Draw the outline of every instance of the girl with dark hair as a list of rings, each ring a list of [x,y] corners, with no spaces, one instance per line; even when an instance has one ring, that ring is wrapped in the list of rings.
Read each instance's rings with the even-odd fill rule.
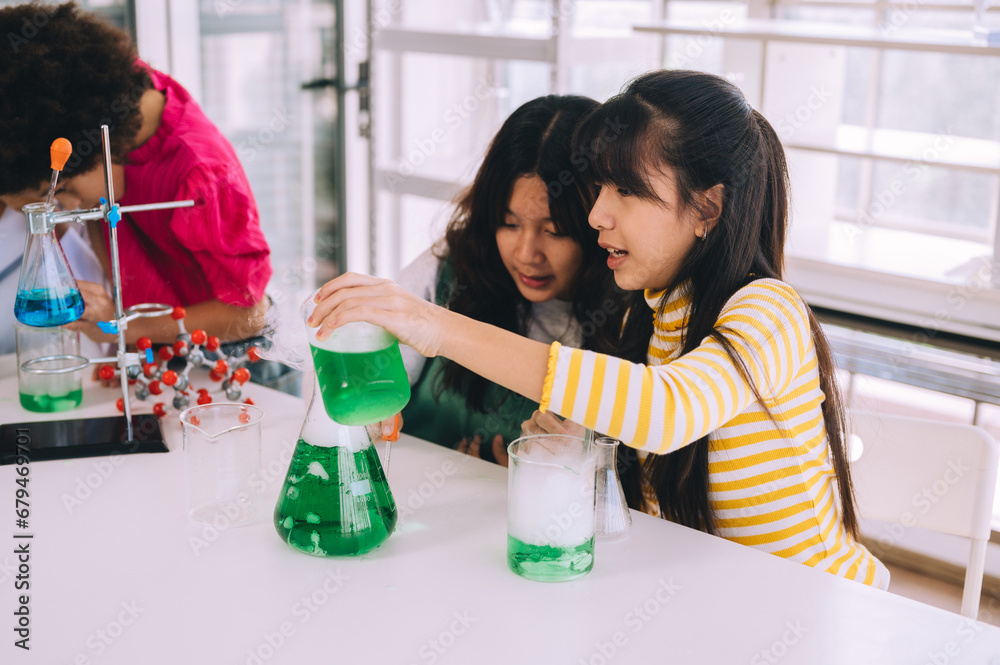
[[[127,213],[117,227],[124,307],[147,302],[185,306],[187,330],[201,328],[225,341],[252,337],[263,329],[269,302],[263,295],[271,274],[268,246],[260,227],[257,206],[233,148],[179,83],[141,62],[129,35],[71,3],[50,6],[38,2],[0,9],[0,34],[10,36],[8,48],[0,50],[0,195],[4,204],[16,210],[27,203],[45,200],[50,177],[49,146],[56,137],[68,138],[75,149],[65,168],[56,199],[67,209],[96,207],[105,190],[101,153],[100,125],[108,124],[116,202],[125,205],[194,199],[194,208]],[[99,342],[114,339],[99,330],[96,322],[114,319],[114,303],[101,283],[80,281],[86,308],[82,318],[70,325]],[[167,316],[132,320],[125,335],[132,344],[142,335],[160,343],[173,343],[179,331],[177,321]],[[90,229],[92,242],[108,272],[107,229],[95,224]],[[33,27],[30,36],[21,38],[25,24]]]
[[[399,274],[398,282],[411,293],[472,318],[547,344],[556,341],[572,346],[590,348],[594,327],[581,325],[601,309],[600,296],[611,279],[594,231],[586,222],[597,189],[581,180],[571,164],[571,137],[581,118],[599,105],[586,97],[552,95],[529,101],[512,113],[494,138],[471,186],[462,193],[438,253],[430,249]],[[404,346],[404,358],[413,386],[411,400],[403,412],[403,432],[504,463],[506,443],[520,435],[521,425],[539,404],[503,388],[443,357],[428,360]]]
[[[641,464],[631,464],[630,505],[698,529],[865,584],[888,588],[888,570],[859,543],[841,411],[828,343],[806,304],[781,278],[788,211],[788,176],[782,147],[770,123],[748,104],[738,89],[720,77],[692,71],[657,71],[640,77],[586,119],[578,131],[577,144],[585,146],[589,173],[602,189],[589,216],[619,287],[632,292],[623,303],[624,320],[604,328],[600,346],[611,355],[534,342],[399,295],[399,287],[383,280],[348,273],[323,287],[312,323],[332,329],[359,318],[384,326],[426,356],[443,355],[506,387],[540,401],[542,412],[549,411],[620,439],[643,456]],[[550,432],[564,426],[553,415],[539,414],[525,428]]]

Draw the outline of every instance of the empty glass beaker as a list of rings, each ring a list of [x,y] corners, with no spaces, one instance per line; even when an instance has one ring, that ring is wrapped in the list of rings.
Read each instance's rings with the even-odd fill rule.
[[[520,438],[509,444],[508,499],[508,565],[512,571],[525,578],[540,581],[566,581],[582,576],[592,569],[594,557],[595,525],[595,481],[596,459],[585,439],[567,435],[534,435]]]
[[[40,203],[23,206],[23,211],[27,218],[29,226],[15,301],[15,318],[24,324],[41,327],[59,326],[80,319],[84,310],[84,303],[79,289],[55,232],[55,227],[48,218],[54,211],[54,206]]]
[[[383,469],[366,428],[362,426],[347,426],[331,420],[324,408],[318,383],[314,382],[314,391],[274,514],[275,527],[281,539],[298,550],[317,556],[359,555],[379,547],[393,531],[397,520],[397,509]]]
[[[611,542],[624,539],[629,535],[631,527],[631,517],[617,468],[617,452],[620,441],[610,437],[599,437],[594,442],[597,459],[597,468],[595,505],[596,535],[598,542]]]
[[[212,525],[219,529],[251,523],[261,515],[259,478],[261,463],[261,434],[260,427],[263,411],[257,406],[235,403],[216,403],[191,407],[180,414],[182,424],[188,511],[191,519],[198,523]]]
[[[35,412],[55,412],[73,409],[82,403],[82,369],[88,365],[88,361],[80,355],[80,333],[61,327],[34,327],[15,322],[19,399],[23,408]]]
[[[337,328],[328,339],[320,341],[315,337],[320,328],[309,329],[309,341],[324,406],[330,418],[343,425],[370,425],[387,419],[400,412],[410,399],[410,386],[400,352],[398,340],[382,328],[365,322],[352,322]],[[311,296],[303,307],[304,318],[308,318],[316,305]]]

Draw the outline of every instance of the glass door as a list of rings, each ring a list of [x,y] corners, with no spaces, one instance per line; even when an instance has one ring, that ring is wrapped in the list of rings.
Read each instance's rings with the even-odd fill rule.
[[[345,180],[344,117],[345,83],[343,60],[343,0],[143,0],[135,9],[140,54],[158,68],[168,72],[192,93],[212,120],[233,145],[252,186],[260,212],[261,225],[271,247],[274,272],[268,292],[278,304],[297,304],[316,284],[344,271],[346,263],[345,238]]]
[[[298,292],[311,290],[317,279],[326,279],[342,271],[345,260],[343,253],[343,157],[341,107],[337,85],[344,78],[338,68],[340,0],[292,2],[269,0],[216,1],[202,0],[199,5],[201,101],[206,113],[234,145],[254,191],[260,211],[262,227],[271,246],[274,271],[270,292],[276,298],[299,296]]]

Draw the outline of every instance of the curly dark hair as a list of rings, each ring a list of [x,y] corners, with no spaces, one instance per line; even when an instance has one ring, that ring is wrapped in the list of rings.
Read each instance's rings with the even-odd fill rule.
[[[547,185],[551,217],[558,232],[573,239],[583,250],[582,266],[574,279],[571,297],[575,317],[583,326],[583,348],[591,348],[595,328],[604,323],[603,308],[613,277],[606,264],[606,251],[599,247],[596,230],[590,227],[587,218],[597,196],[597,187],[577,177],[584,162],[581,150],[574,150],[573,132],[582,119],[600,105],[587,97],[568,95],[549,95],[526,102],[510,115],[492,141],[482,164],[471,186],[461,194],[446,233],[446,256],[452,260],[456,289],[448,303],[449,309],[519,334],[525,335],[532,305],[522,296],[502,261],[496,241],[496,232],[503,222],[516,179],[537,174]],[[463,393],[470,408],[483,412],[485,395],[491,383],[462,366],[448,361],[443,384]]]
[[[95,15],[83,12],[73,3],[50,5],[32,3],[0,9],[0,35],[4,36],[0,45],[0,194],[16,193],[47,181],[51,175],[49,149],[54,138],[66,137],[75,149],[64,170],[64,176],[87,172],[99,162],[101,153],[100,125],[109,125],[113,160],[122,161],[131,148],[142,123],[138,100],[153,85],[150,76],[140,61],[135,47],[129,35]]]

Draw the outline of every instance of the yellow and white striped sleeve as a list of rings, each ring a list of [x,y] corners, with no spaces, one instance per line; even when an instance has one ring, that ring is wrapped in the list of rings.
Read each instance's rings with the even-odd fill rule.
[[[602,354],[552,344],[541,407],[619,439],[633,447],[655,453],[668,453],[696,440],[728,422],[755,400],[753,392],[720,342],[709,336],[696,349],[666,364],[654,366],[633,363]],[[790,286],[776,280],[759,280],[739,290],[723,308],[715,326],[732,345],[765,401],[779,395],[797,375],[812,344],[805,306]]]

